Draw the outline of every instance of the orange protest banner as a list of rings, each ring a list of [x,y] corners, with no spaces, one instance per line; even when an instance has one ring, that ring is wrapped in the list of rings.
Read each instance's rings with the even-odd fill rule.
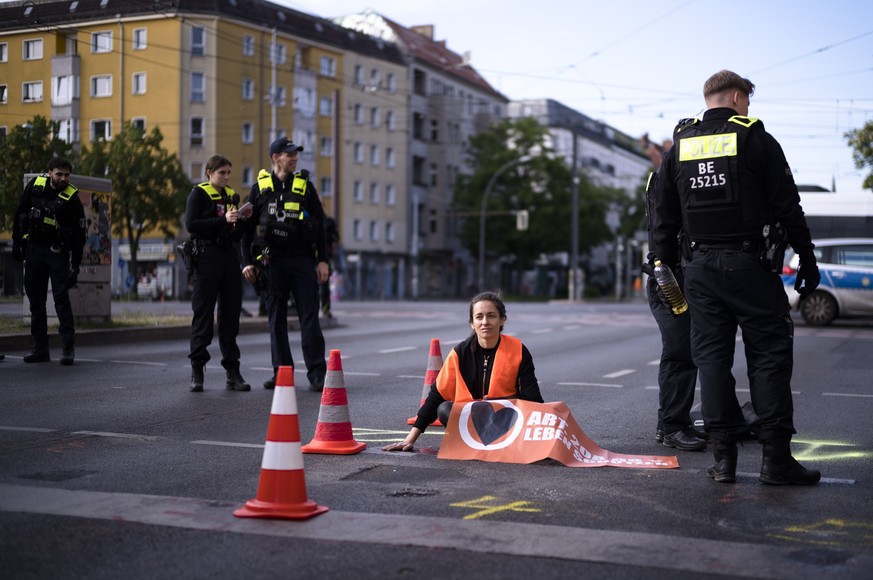
[[[551,458],[571,467],[623,467],[653,469],[679,468],[677,456],[656,456],[619,454],[602,449],[587,436],[575,420],[567,406],[562,401],[542,404],[513,399],[477,401],[454,405],[438,455],[441,459],[475,460],[525,464]]]

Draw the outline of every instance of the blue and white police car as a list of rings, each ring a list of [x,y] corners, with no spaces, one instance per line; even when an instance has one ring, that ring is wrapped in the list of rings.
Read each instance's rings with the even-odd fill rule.
[[[873,315],[873,238],[843,238],[814,240],[816,255],[822,281],[816,290],[801,302],[799,295],[794,289],[796,274],[799,263],[798,256],[789,248],[786,253],[782,275],[783,284],[792,308],[799,308],[802,317],[807,324],[815,326],[829,325],[834,319]]]

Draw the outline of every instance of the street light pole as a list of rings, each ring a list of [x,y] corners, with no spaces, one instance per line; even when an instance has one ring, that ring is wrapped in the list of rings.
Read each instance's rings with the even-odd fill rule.
[[[526,155],[510,161],[501,166],[491,177],[484,191],[481,203],[480,214],[479,239],[478,288],[480,292],[484,291],[485,265],[485,230],[487,201],[491,191],[498,177],[507,170],[516,165],[530,161],[533,157],[530,155]]]

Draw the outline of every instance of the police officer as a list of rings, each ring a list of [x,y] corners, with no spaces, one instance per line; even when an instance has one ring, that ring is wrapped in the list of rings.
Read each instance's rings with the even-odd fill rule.
[[[803,297],[814,290],[820,280],[811,239],[792,174],[779,143],[767,132],[759,120],[747,117],[754,84],[727,69],[711,76],[703,86],[707,109],[702,119],[681,121],[674,134],[674,144],[664,157],[656,186],[653,225],[654,251],[663,262],[676,268],[680,259],[677,235],[683,227],[694,249],[685,269],[685,290],[691,316],[691,352],[699,373],[704,424],[713,441],[715,463],[706,474],[717,482],[735,482],[738,438],[746,431],[746,423],[735,393],[735,381],[732,372],[737,325],[742,329],[753,409],[760,418],[759,439],[764,447],[760,481],[769,484],[814,484],[820,480],[820,471],[804,468],[791,456],[790,441],[795,432],[790,382],[793,363],[793,323],[781,279],[773,270],[782,264],[765,263],[761,252],[770,244],[764,235],[777,230],[777,223],[787,231],[788,239],[800,259],[796,288]]]
[[[328,261],[328,281],[320,286],[321,310],[325,318],[332,318],[331,305],[331,301],[330,276],[333,271],[333,261],[336,255],[336,247],[340,239],[339,232],[336,220],[325,212],[325,220],[324,224],[326,243],[326,257]]]
[[[698,371],[692,360],[690,339],[691,319],[688,310],[678,315],[674,314],[666,298],[660,290],[654,277],[655,254],[650,252],[642,270],[648,275],[647,292],[650,308],[659,328],[662,341],[662,350],[658,372],[659,402],[655,440],[669,447],[690,451],[703,451],[706,446],[706,441],[697,430],[693,428],[690,413],[693,403]],[[654,184],[657,180],[657,173],[651,173],[646,188],[646,219],[650,248],[653,244],[651,220]],[[682,287],[681,268],[676,269],[677,280]]]
[[[236,340],[239,330],[239,321],[242,305],[242,281],[237,244],[243,231],[238,225],[241,216],[237,208],[240,197],[228,186],[232,165],[228,159],[220,155],[214,155],[206,162],[205,173],[208,180],[194,187],[188,197],[186,209],[186,227],[191,235],[195,256],[193,260],[192,330],[189,357],[192,367],[191,392],[202,392],[204,384],[204,367],[210,358],[207,348],[213,339],[213,319],[215,307],[218,301],[218,336],[222,359],[221,363],[226,371],[226,389],[238,391],[250,391],[250,385],[245,382],[240,373],[240,352]]]
[[[301,329],[303,354],[311,391],[322,391],[326,372],[325,343],[319,321],[319,284],[324,284],[328,278],[323,209],[315,187],[308,179],[309,171],[297,171],[298,153],[304,149],[282,136],[270,145],[272,172],[261,170],[248,198],[253,210],[252,217],[247,223],[242,240],[243,276],[251,283],[261,283],[265,288],[271,343],[271,355],[275,375],[263,384],[268,390],[275,387],[276,372],[279,366],[293,365],[288,336],[287,322],[289,294],[293,296]]]
[[[13,259],[25,262],[25,291],[30,303],[31,320],[32,352],[24,357],[26,364],[50,361],[46,305],[49,279],[51,281],[53,298],[58,319],[62,348],[61,365],[73,365],[75,356],[74,343],[74,318],[68,291],[77,284],[85,240],[85,222],[83,205],[77,195],[77,188],[69,183],[72,167],[71,161],[55,157],[48,164],[49,174],[35,177],[26,186],[13,218]]]

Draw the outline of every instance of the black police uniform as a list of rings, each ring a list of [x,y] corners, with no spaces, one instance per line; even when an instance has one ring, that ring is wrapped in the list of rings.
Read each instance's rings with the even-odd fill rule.
[[[653,225],[654,251],[667,264],[676,265],[680,257],[677,234],[684,227],[694,250],[685,268],[685,290],[692,321],[691,338],[693,360],[698,367],[705,427],[721,450],[730,450],[734,461],[729,476],[717,481],[733,481],[736,459],[735,441],[746,431],[746,423],[735,393],[735,380],[732,374],[737,326],[742,329],[753,408],[761,420],[759,439],[765,444],[762,482],[767,468],[768,443],[777,442],[798,469],[803,470],[790,456],[789,441],[794,432],[792,395],[790,388],[793,360],[793,328],[788,301],[779,275],[762,263],[763,226],[779,223],[786,229],[791,245],[800,256],[801,264],[815,269],[813,246],[793,178],[781,147],[758,120],[740,116],[731,108],[714,108],[706,111],[701,121],[681,122],[674,135],[674,144],[664,158],[656,188]],[[799,476],[794,480],[779,483],[815,483],[809,478]],[[716,469],[722,462],[716,448]]]
[[[76,194],[77,190],[72,184],[61,190],[54,189],[49,175],[41,175],[31,180],[25,188],[14,216],[13,225],[13,255],[25,260],[24,285],[30,304],[33,351],[24,361],[29,362],[49,361],[49,348],[46,305],[49,279],[51,280],[53,300],[59,323],[59,332],[63,348],[62,364],[72,364],[74,354],[74,317],[68,291],[76,283],[83,254],[85,239],[85,222],[83,205]]]
[[[227,389],[245,391],[251,388],[240,376],[239,367],[240,351],[236,341],[239,331],[239,321],[242,305],[242,278],[237,244],[242,234],[242,225],[228,223],[225,216],[240,201],[231,188],[217,189],[207,181],[194,187],[188,197],[186,209],[186,227],[191,235],[197,254],[193,264],[192,327],[189,358],[192,365],[192,391],[201,391],[203,386],[202,368],[211,359],[207,349],[214,335],[213,319],[216,303],[218,303],[218,339],[222,358],[221,363],[227,373]]]
[[[309,172],[305,170],[287,176],[283,182],[273,173],[262,170],[248,197],[254,211],[245,228],[241,244],[244,264],[258,267],[264,279],[271,343],[271,356],[275,374],[279,366],[294,365],[289,343],[287,321],[289,296],[293,296],[301,329],[301,344],[309,382],[313,389],[321,390],[326,372],[325,341],[318,319],[319,305],[319,293],[316,266],[319,261],[327,262],[325,245],[324,212],[315,187],[308,179]],[[268,380],[264,386],[270,388],[275,384]]]
[[[697,368],[692,361],[691,350],[691,317],[688,311],[676,316],[660,297],[656,280],[651,274],[647,281],[647,295],[651,311],[658,325],[662,340],[662,350],[658,372],[659,402],[657,417],[656,440],[662,443],[667,435],[667,445],[686,450],[702,450],[706,445],[691,428],[692,424],[690,413],[693,404],[697,378]],[[650,248],[654,245],[652,230],[653,197],[657,174],[653,172],[646,190],[646,220]],[[682,288],[684,278],[681,274],[681,267],[674,268],[677,280]],[[653,266],[656,255],[650,252],[649,261]]]
[[[329,271],[328,281],[320,286],[321,310],[325,317],[332,318],[331,303],[330,275],[333,271],[334,250],[337,242],[339,241],[339,233],[336,221],[333,217],[326,215],[324,225],[326,242],[326,255]]]

